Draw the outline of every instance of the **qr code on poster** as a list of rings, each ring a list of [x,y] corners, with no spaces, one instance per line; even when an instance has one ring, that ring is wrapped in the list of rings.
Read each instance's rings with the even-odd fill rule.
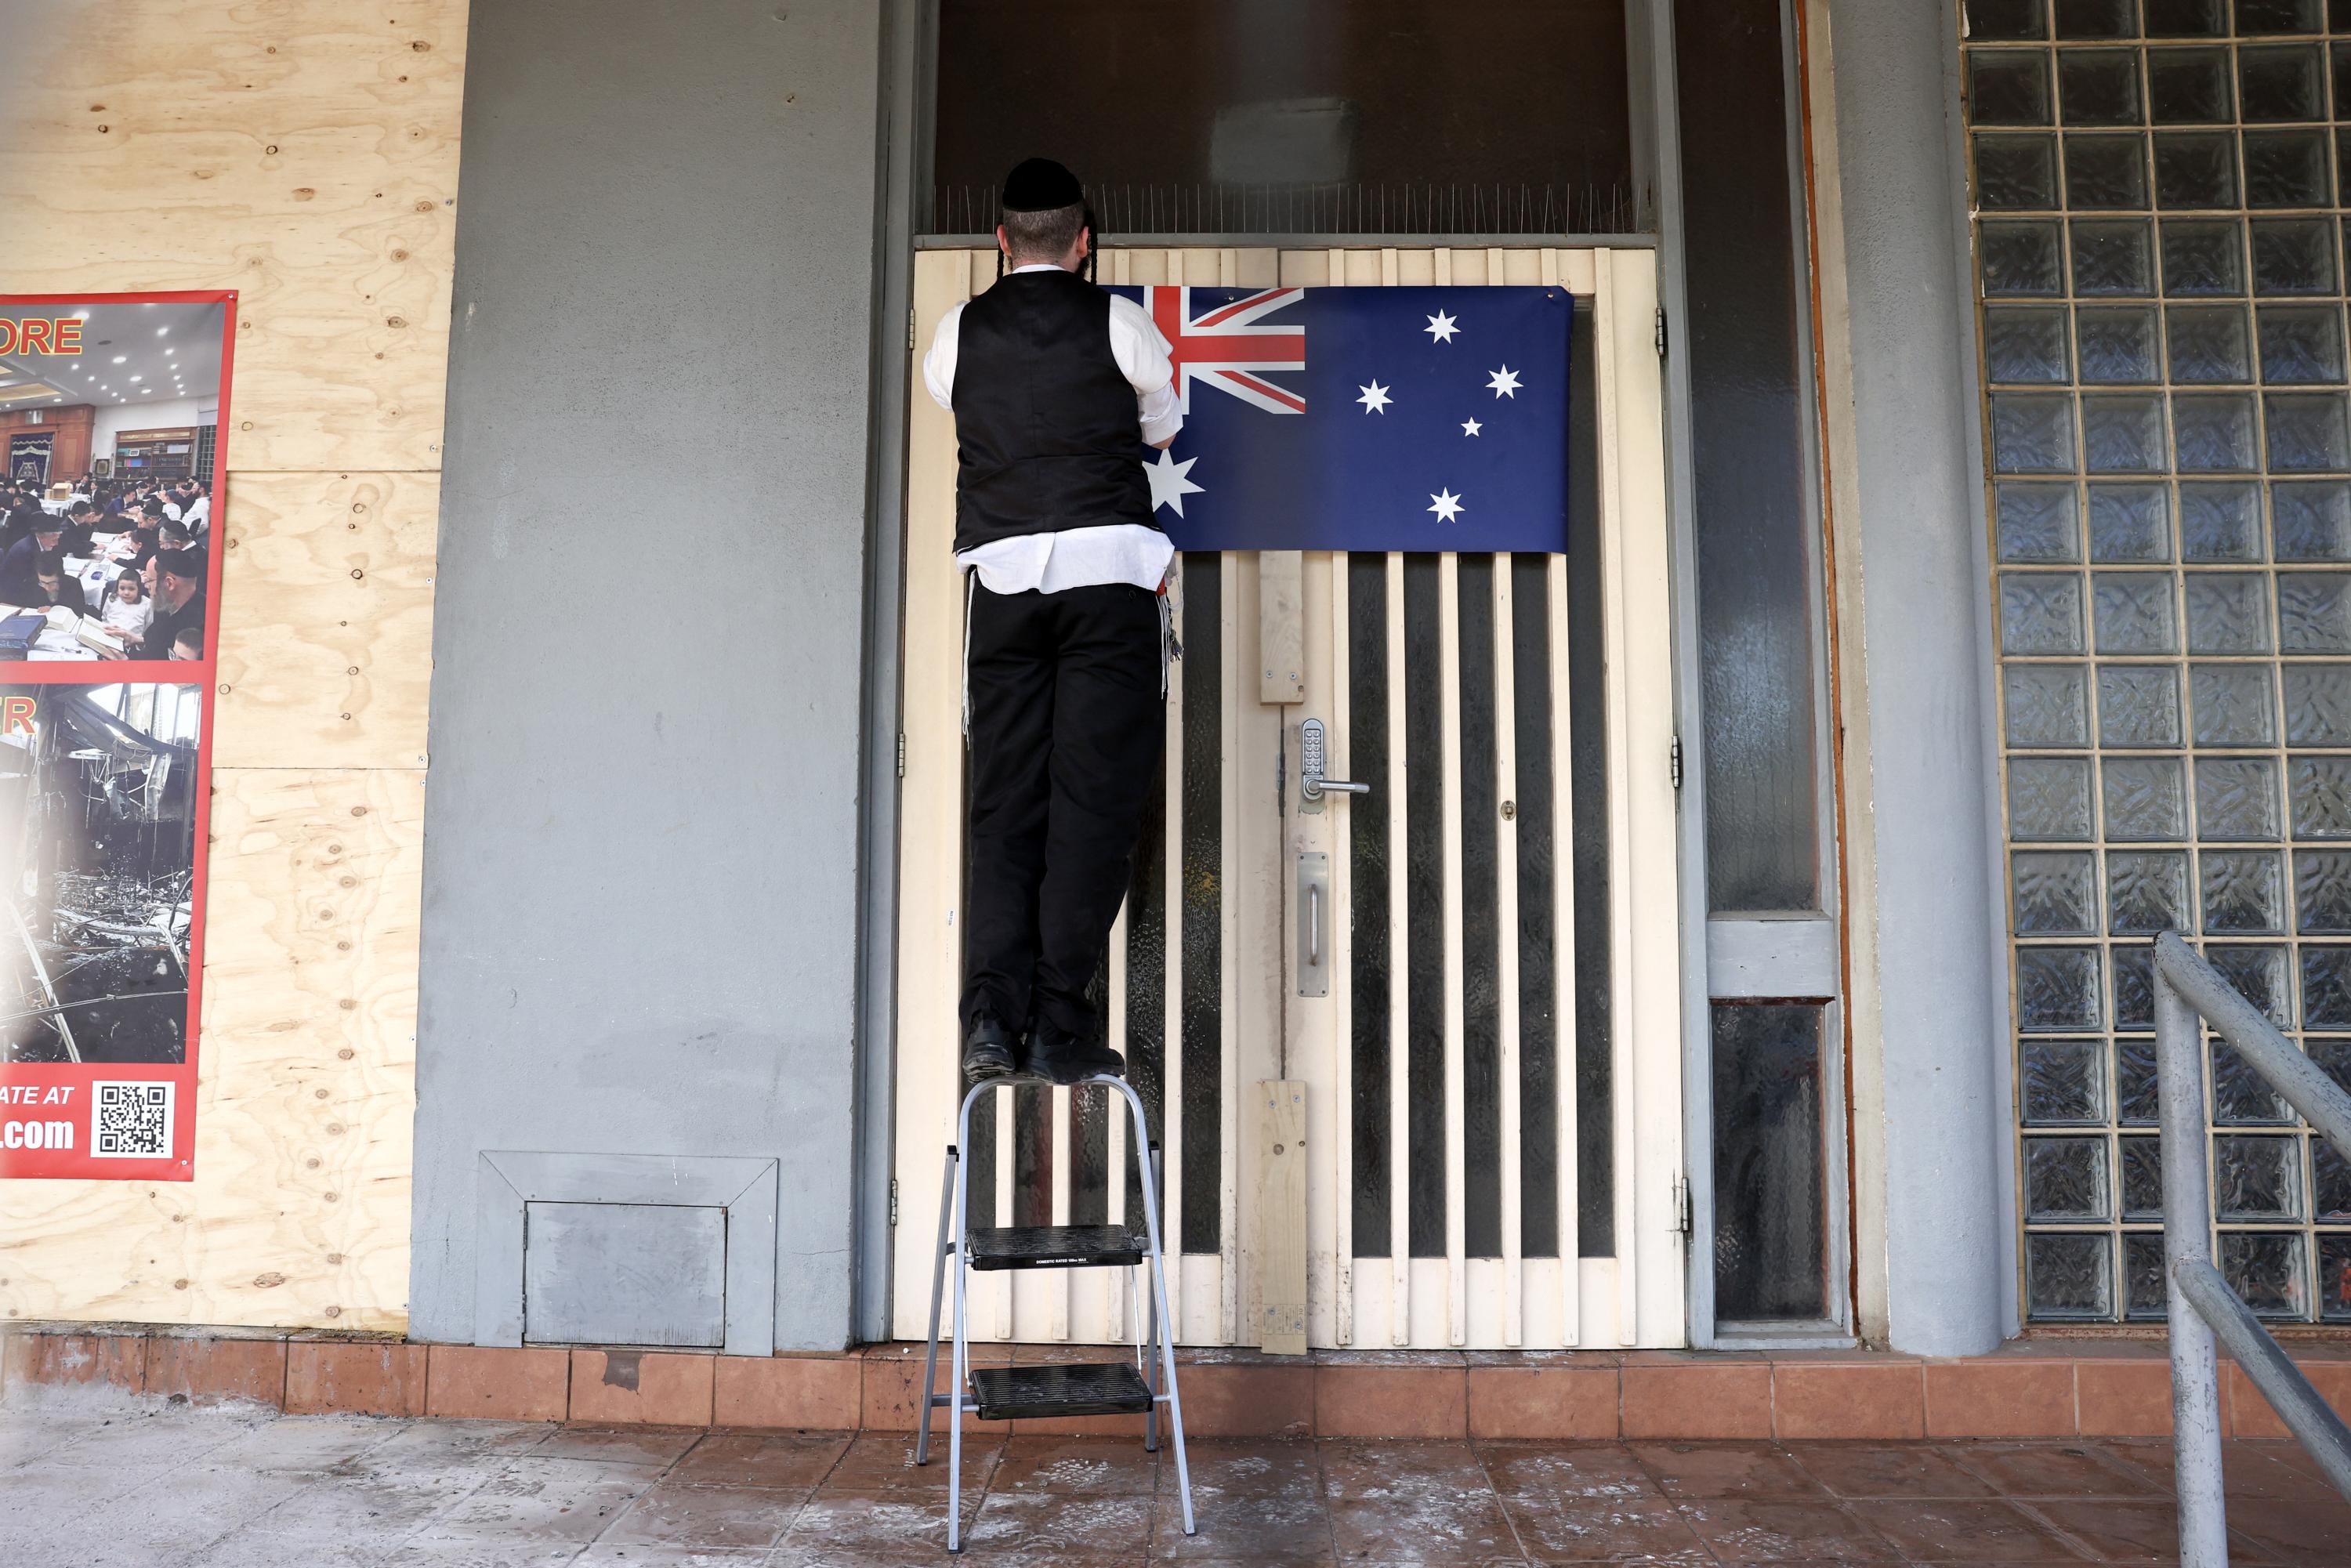
[[[107,1157],[171,1158],[174,1084],[168,1082],[102,1082],[96,1084],[92,1113],[91,1144],[93,1155]]]

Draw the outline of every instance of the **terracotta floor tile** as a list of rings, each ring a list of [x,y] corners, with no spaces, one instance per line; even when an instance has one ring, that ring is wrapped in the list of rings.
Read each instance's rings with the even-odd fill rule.
[[[420,1531],[418,1539],[546,1542],[569,1541],[581,1547],[601,1534],[630,1503],[652,1487],[659,1472],[653,1467],[566,1459],[535,1459],[527,1456],[509,1462],[506,1469]]]
[[[1678,1504],[1676,1509],[1722,1563],[1895,1563],[1901,1556],[1886,1536],[1834,1501],[1827,1499],[1712,1499]]]
[[[2310,1467],[2297,1445],[2291,1443],[2237,1443],[2223,1445],[2224,1489],[2231,1502],[2282,1500],[2326,1501],[2339,1499],[2339,1494]],[[2165,1490],[2172,1490],[2168,1477]]]
[[[2046,1499],[2027,1504],[2028,1511],[2107,1561],[2169,1563],[2177,1560],[2178,1521],[2175,1505],[2170,1499],[2143,1500],[2086,1499]]]
[[[1509,1520],[1489,1486],[1483,1467],[1466,1444],[1430,1442],[1364,1442],[1322,1443],[1323,1490],[1341,1561],[1444,1563],[1480,1563],[1518,1556],[1518,1548]]]
[[[893,1562],[902,1564],[953,1562],[946,1555],[946,1499],[851,1494],[828,1495],[820,1492],[801,1508],[770,1558],[771,1568],[810,1568],[824,1563]],[[962,1500],[966,1529],[977,1515],[983,1498],[968,1490]]]
[[[1016,1436],[1008,1439],[989,1484],[991,1493],[1034,1493],[1061,1495],[1149,1494],[1156,1490],[1160,1458],[1132,1440],[1101,1437]]]
[[[638,1544],[738,1551],[765,1550],[776,1543],[798,1515],[804,1493],[686,1487],[664,1482],[645,1492],[598,1539],[604,1544]]]
[[[1839,1443],[1789,1444],[1788,1450],[1801,1466],[1835,1495],[1850,1499],[1927,1499],[1981,1497],[1994,1495],[1991,1483],[1961,1468],[1938,1452],[1922,1445]]]
[[[1015,1556],[1031,1561],[1141,1562],[1150,1554],[1155,1500],[1149,1496],[1096,1493],[990,1491],[971,1528],[967,1555],[977,1560]]]
[[[1530,1509],[1573,1509],[1590,1503],[1624,1503],[1663,1499],[1663,1490],[1625,1448],[1619,1444],[1548,1445],[1489,1445],[1477,1450],[1493,1488],[1510,1504],[1523,1504]]]
[[[2139,1467],[2116,1458],[2100,1445],[1964,1443],[1943,1445],[1941,1453],[1993,1485],[2003,1495],[2020,1498],[2075,1497],[2146,1497],[2162,1491]]]
[[[2319,1568],[2339,1568],[2351,1559],[2351,1504],[2338,1496],[2324,1500],[2287,1500],[2265,1502],[2257,1508],[2231,1506],[2228,1512],[2232,1534],[2277,1563]]]
[[[1319,1500],[1322,1496],[1322,1474],[1321,1451],[1311,1442],[1272,1439],[1202,1441],[1187,1444],[1186,1459],[1195,1493],[1209,1490],[1229,1496],[1270,1497],[1295,1494]],[[1177,1482],[1173,1458],[1164,1453],[1158,1479],[1161,1493],[1173,1496]]]
[[[668,1479],[680,1484],[803,1491],[811,1490],[827,1478],[852,1444],[850,1434],[839,1432],[787,1433],[768,1435],[721,1432],[705,1435],[674,1467]]]
[[[1826,1490],[1793,1460],[1785,1450],[1770,1444],[1644,1442],[1630,1445],[1631,1451],[1668,1496],[1677,1499],[1720,1498],[1776,1498],[1822,1495]]]
[[[1483,1467],[1466,1443],[1420,1442],[1326,1441],[1319,1445],[1325,1496],[1334,1500],[1371,1495],[1378,1489],[1406,1479],[1438,1482],[1458,1490],[1482,1491],[1489,1490]]]
[[[1442,1565],[1479,1564],[1520,1559],[1518,1538],[1498,1500],[1489,1493],[1459,1491],[1424,1480],[1406,1479],[1369,1497],[1332,1501],[1329,1506],[1332,1535],[1342,1561]]]
[[[1171,1471],[1166,1487],[1158,1497],[1151,1556],[1191,1562],[1240,1558],[1255,1563],[1290,1564],[1332,1562],[1335,1550],[1329,1514],[1313,1483],[1269,1490],[1234,1492],[1194,1476],[1195,1535],[1184,1535],[1181,1506]]]
[[[1907,1500],[1856,1501],[1848,1505],[1856,1515],[1882,1532],[1913,1562],[1926,1563],[2004,1564],[2089,1560],[2011,1504],[1997,1498],[1923,1502]]]
[[[824,1495],[857,1493],[945,1493],[947,1487],[947,1447],[946,1432],[936,1434],[925,1466],[914,1465],[915,1437],[912,1433],[866,1432],[857,1436],[819,1485]],[[962,1455],[964,1488],[968,1494],[985,1487],[1002,1455],[1002,1440],[966,1434]]]
[[[667,1467],[691,1449],[703,1434],[699,1429],[678,1427],[609,1427],[583,1425],[559,1427],[529,1451],[534,1458],[563,1458]]]
[[[1712,1563],[1714,1559],[1676,1504],[1654,1496],[1596,1499],[1564,1507],[1537,1507],[1506,1497],[1503,1506],[1527,1554],[1535,1561],[1550,1563]]]

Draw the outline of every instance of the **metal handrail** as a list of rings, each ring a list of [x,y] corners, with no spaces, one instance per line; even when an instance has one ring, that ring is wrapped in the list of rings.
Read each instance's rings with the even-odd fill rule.
[[[2154,966],[2165,1255],[2181,1568],[2226,1568],[2228,1557],[2216,1341],[2228,1351],[2336,1489],[2351,1499],[2351,1430],[2321,1397],[2213,1266],[2202,1021],[2210,1026],[2317,1133],[2351,1158],[2351,1098],[2177,933],[2169,931],[2157,939]]]

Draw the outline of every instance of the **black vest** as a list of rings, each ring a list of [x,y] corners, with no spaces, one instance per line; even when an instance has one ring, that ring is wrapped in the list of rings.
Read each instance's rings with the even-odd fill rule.
[[[956,551],[1019,535],[1115,524],[1156,526],[1145,473],[1136,395],[1112,353],[1109,328],[1112,296],[1075,275],[1058,269],[1008,275],[967,305],[961,316],[952,400],[958,438]]]

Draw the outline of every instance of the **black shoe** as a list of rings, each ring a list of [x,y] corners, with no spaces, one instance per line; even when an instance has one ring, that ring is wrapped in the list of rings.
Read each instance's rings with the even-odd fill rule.
[[[1123,1076],[1124,1064],[1122,1055],[1106,1046],[1091,1044],[1047,1021],[1040,1020],[1031,1027],[1019,1069],[1060,1085],[1073,1085],[1098,1074]]]
[[[1014,1071],[1013,1037],[1010,1030],[992,1013],[981,1012],[975,1015],[967,1032],[962,1061],[964,1075],[969,1085],[1008,1074]]]

